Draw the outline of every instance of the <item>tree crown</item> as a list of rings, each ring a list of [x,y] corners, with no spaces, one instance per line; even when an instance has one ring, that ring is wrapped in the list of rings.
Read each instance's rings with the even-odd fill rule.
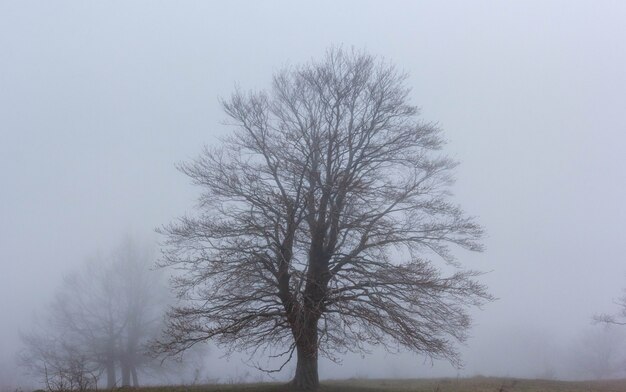
[[[457,164],[440,152],[444,143],[439,127],[419,120],[417,107],[411,104],[405,75],[386,62],[361,52],[332,48],[321,62],[285,69],[274,76],[271,90],[251,93],[236,92],[222,104],[235,132],[216,148],[206,148],[199,158],[178,167],[203,189],[197,215],[184,217],[160,230],[167,235],[163,264],[180,267],[183,272],[173,280],[180,296],[188,300],[170,313],[170,325],[160,349],[178,352],[201,340],[216,339],[235,349],[289,348],[283,354],[292,354],[308,320],[319,321],[317,347],[331,359],[334,352],[366,350],[368,344],[382,344],[389,348],[398,346],[458,363],[458,355],[449,339],[463,340],[470,321],[465,308],[491,299],[483,286],[475,281],[476,272],[459,270],[445,277],[433,262],[438,257],[457,268],[449,245],[480,252],[483,229],[450,200],[451,170]]]

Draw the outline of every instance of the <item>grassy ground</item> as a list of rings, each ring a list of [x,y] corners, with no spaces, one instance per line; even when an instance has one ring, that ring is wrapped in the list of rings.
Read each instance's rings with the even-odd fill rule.
[[[326,392],[355,392],[359,391],[370,392],[507,392],[626,392],[626,380],[579,382],[536,380],[476,377],[475,378],[459,379],[391,380],[359,380],[323,381],[320,390]],[[181,386],[141,388],[141,392],[287,392],[291,390],[283,384],[261,383],[262,384],[210,385],[185,387]]]

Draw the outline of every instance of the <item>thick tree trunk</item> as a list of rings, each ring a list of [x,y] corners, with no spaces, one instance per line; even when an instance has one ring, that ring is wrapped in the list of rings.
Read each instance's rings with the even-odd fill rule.
[[[318,342],[317,319],[314,317],[305,322],[302,328],[295,335],[296,339],[297,361],[296,370],[294,378],[290,383],[293,388],[297,390],[315,390],[319,387],[318,364]]]
[[[326,295],[328,282],[330,278],[328,267],[328,262],[323,250],[323,230],[318,230],[319,234],[313,241],[309,256],[310,261],[307,276],[307,281],[304,291],[302,306],[297,314],[292,314],[291,324],[297,352],[297,362],[295,375],[290,384],[294,390],[317,390],[319,386],[318,363],[318,322],[323,312],[323,302]]]
[[[319,386],[317,353],[310,353],[309,349],[303,350],[297,349],[297,364],[294,378],[291,382],[291,385],[298,390],[316,390]]]

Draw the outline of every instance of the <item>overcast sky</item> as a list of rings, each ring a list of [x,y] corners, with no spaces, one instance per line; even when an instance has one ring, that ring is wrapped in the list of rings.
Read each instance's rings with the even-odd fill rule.
[[[30,320],[49,300],[62,275],[94,252],[111,250],[127,233],[143,239],[157,239],[153,229],[192,209],[199,191],[173,165],[197,156],[204,144],[214,144],[227,131],[218,98],[228,96],[238,84],[244,89],[269,87],[272,73],[286,65],[319,58],[330,45],[352,46],[385,57],[410,74],[413,101],[422,108],[422,119],[439,123],[449,141],[445,151],[462,163],[456,171],[455,199],[488,230],[483,254],[458,253],[465,267],[490,272],[482,279],[499,300],[475,312],[475,325],[463,353],[466,364],[460,375],[486,374],[536,376],[551,356],[550,347],[567,345],[589,326],[594,313],[615,311],[612,302],[626,285],[626,3],[618,1],[297,1],[199,2],[123,1],[0,1],[0,337],[0,378],[7,377],[18,342],[18,329],[27,329]],[[456,375],[456,370],[444,364],[431,365],[414,355],[388,356],[375,356],[345,360],[342,367],[323,363],[320,377]],[[215,354],[210,359],[221,374],[248,372],[240,361],[222,362]]]

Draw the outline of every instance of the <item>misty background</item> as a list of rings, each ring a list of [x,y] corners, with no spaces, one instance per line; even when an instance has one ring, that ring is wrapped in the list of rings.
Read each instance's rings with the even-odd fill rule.
[[[110,251],[127,235],[149,244],[159,242],[154,229],[193,209],[199,191],[174,165],[198,156],[204,144],[216,144],[227,131],[219,102],[238,86],[245,90],[267,88],[274,70],[320,57],[331,44],[359,48],[384,57],[409,73],[413,102],[422,107],[422,119],[440,124],[449,142],[444,151],[462,163],[456,170],[455,200],[487,230],[484,254],[457,253],[464,267],[488,272],[481,280],[499,300],[474,313],[472,337],[462,349],[465,367],[461,370],[411,354],[390,355],[375,349],[371,356],[347,356],[341,366],[327,362],[319,364],[322,378],[463,376],[488,375],[527,377],[594,378],[589,365],[579,361],[602,347],[624,344],[626,337],[620,330],[596,337],[604,327],[592,324],[593,314],[616,312],[614,301],[626,285],[626,170],[626,115],[626,4],[616,1],[425,2],[357,0],[305,2],[22,2],[0,1],[0,385],[34,385],[14,364],[20,346],[19,332],[27,330],[35,315],[44,311],[64,277],[93,253]],[[239,380],[262,377],[238,356],[225,360],[210,344],[202,377]]]

